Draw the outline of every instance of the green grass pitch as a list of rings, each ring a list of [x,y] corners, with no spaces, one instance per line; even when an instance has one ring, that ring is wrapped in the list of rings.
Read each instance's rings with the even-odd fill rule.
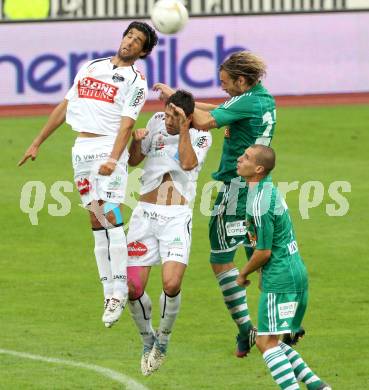
[[[236,328],[229,317],[208,263],[207,217],[199,213],[199,202],[203,185],[210,180],[210,173],[217,168],[221,151],[222,130],[213,130],[213,145],[199,179],[197,200],[194,211],[192,254],[184,282],[182,308],[173,333],[167,360],[159,372],[147,378],[141,376],[139,365],[141,352],[141,343],[128,311],[113,329],[105,329],[100,319],[102,312],[102,294],[92,249],[93,241],[86,212],[80,207],[77,191],[65,194],[71,201],[71,212],[62,218],[48,215],[48,205],[57,203],[50,195],[50,185],[59,180],[72,182],[70,151],[75,134],[65,125],[42,146],[38,159],[19,168],[15,165],[46,119],[42,117],[31,118],[0,119],[1,161],[1,233],[0,246],[1,260],[0,283],[0,349],[9,350],[97,365],[118,371],[138,381],[151,390],[234,389],[265,390],[277,388],[256,349],[245,359],[234,358]],[[310,273],[310,301],[304,324],[308,333],[297,349],[313,369],[336,390],[363,390],[369,388],[368,335],[369,314],[368,282],[369,273],[368,248],[368,181],[369,109],[365,105],[306,108],[279,108],[276,133],[273,145],[277,153],[277,165],[273,181],[299,182],[299,189],[287,194],[287,200],[294,220],[299,246]],[[95,372],[75,367],[32,360],[0,353],[0,389],[120,389],[124,386]],[[47,190],[43,209],[38,214],[38,226],[32,226],[27,215],[20,210],[21,189],[27,181],[43,181]],[[309,211],[310,219],[302,219],[298,208],[301,185],[308,181],[321,181],[325,190],[322,203]],[[337,180],[351,182],[351,192],[341,194],[349,201],[349,213],[340,217],[327,216],[326,205],[333,202],[328,192],[329,184]],[[154,324],[158,325],[158,300],[161,289],[159,268],[153,270],[148,290],[154,305]],[[251,314],[256,318],[258,291],[255,276],[248,292]],[[236,261],[239,266],[245,261],[243,250],[238,251]],[[150,114],[143,114],[138,124],[143,127]],[[129,218],[130,210],[126,208],[125,221]]]

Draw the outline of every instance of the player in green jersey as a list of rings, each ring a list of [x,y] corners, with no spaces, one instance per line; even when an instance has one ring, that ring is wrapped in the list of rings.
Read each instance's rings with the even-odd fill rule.
[[[266,67],[263,60],[251,52],[243,51],[233,54],[220,65],[219,74],[222,88],[231,98],[219,106],[196,102],[193,123],[196,128],[204,130],[226,126],[222,154],[218,170],[211,177],[224,183],[217,197],[209,224],[209,235],[211,247],[210,261],[223,295],[224,300],[230,314],[238,327],[237,345],[236,356],[241,357],[246,356],[255,341],[255,333],[249,315],[245,290],[239,287],[236,282],[239,272],[233,261],[237,248],[244,245],[246,229],[244,223],[247,192],[246,183],[237,175],[237,159],[251,144],[260,144],[269,145],[273,136],[276,118],[275,103],[274,99],[261,83]],[[166,85],[158,83],[153,88],[160,91],[164,100],[171,95],[174,91]]]
[[[286,203],[272,182],[269,174],[275,166],[275,154],[272,148],[262,145],[252,145],[238,158],[237,173],[247,181],[249,187],[246,210],[246,225],[248,239],[253,249],[251,257],[241,271],[237,279],[238,286],[249,286],[248,276],[255,271],[261,270],[261,292],[258,311],[258,326],[256,344],[272,374],[273,378],[281,389],[295,390],[300,388],[297,382],[303,382],[309,390],[331,390],[330,386],[324,383],[306,364],[295,350],[279,340],[279,335],[288,334],[299,330],[307,306],[308,290],[308,280],[305,266],[299,252],[292,223]]]

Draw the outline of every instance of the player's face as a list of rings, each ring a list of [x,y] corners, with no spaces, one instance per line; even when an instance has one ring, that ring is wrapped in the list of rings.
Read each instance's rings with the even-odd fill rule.
[[[240,156],[237,160],[237,174],[247,179],[253,178],[257,173],[257,170],[258,166],[256,162],[255,154],[255,150],[251,148],[249,148],[245,150],[244,154]]]
[[[232,97],[241,95],[243,92],[240,85],[240,81],[238,80],[233,80],[226,71],[222,70],[220,70],[220,74],[219,75],[221,84],[221,88],[228,94]]]
[[[137,59],[144,54],[143,47],[145,43],[146,37],[144,33],[134,28],[132,28],[123,38],[120,45],[118,53],[119,58],[125,62],[133,62]]]
[[[179,133],[179,116],[175,114],[175,110],[168,106],[166,106],[165,113],[165,124],[167,132],[171,135],[175,135]]]

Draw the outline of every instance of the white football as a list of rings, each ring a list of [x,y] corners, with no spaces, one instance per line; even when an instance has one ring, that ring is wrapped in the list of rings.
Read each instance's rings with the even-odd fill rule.
[[[154,26],[159,32],[166,34],[173,34],[179,31],[184,27],[188,20],[188,12],[185,6],[181,1],[173,0],[160,0],[154,4],[151,14],[151,19]]]

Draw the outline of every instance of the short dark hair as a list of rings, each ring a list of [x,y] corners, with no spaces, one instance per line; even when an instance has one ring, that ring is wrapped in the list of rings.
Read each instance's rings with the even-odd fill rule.
[[[250,146],[250,148],[256,149],[257,153],[256,152],[255,157],[257,165],[259,165],[263,166],[265,176],[269,174],[274,168],[275,166],[276,158],[275,151],[271,147],[259,144],[255,144]]]
[[[158,37],[154,29],[148,24],[144,22],[134,21],[135,22],[131,22],[123,34],[124,38],[132,28],[136,29],[141,32],[145,34],[146,39],[143,46],[143,51],[146,53],[139,58],[145,59],[151,52],[153,48],[157,45],[158,41]]]
[[[190,92],[183,90],[179,89],[181,90],[177,90],[174,94],[170,96],[166,102],[166,106],[172,103],[177,106],[183,109],[187,117],[192,114],[193,114],[195,107],[195,101],[193,96]]]

